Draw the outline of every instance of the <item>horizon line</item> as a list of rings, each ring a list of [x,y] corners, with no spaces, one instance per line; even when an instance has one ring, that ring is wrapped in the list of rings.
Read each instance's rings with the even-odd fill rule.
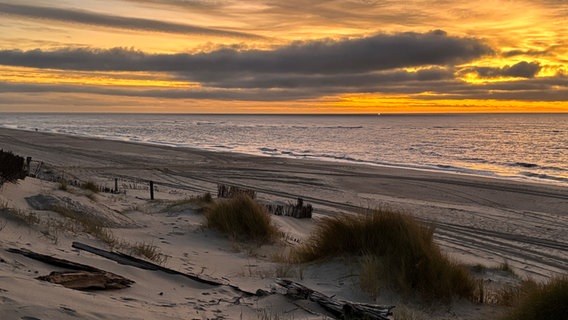
[[[541,112],[537,111],[497,111],[493,112],[487,111],[455,112],[397,112],[355,113],[245,113],[241,112],[229,113],[201,112],[108,112],[86,111],[7,111],[0,111],[0,114],[114,114],[118,115],[122,114],[127,115],[184,115],[213,115],[238,116],[242,115],[271,116],[389,116],[412,115],[448,115],[503,114],[568,114],[568,111],[545,111]]]

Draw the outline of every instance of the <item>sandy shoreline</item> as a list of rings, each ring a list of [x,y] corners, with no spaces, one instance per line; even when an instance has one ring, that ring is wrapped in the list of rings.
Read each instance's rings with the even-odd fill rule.
[[[408,210],[424,220],[436,222],[439,231],[449,237],[460,235],[474,251],[485,251],[485,245],[492,246],[511,241],[528,252],[519,252],[503,248],[500,257],[514,264],[518,259],[520,263],[532,256],[536,259],[539,252],[557,247],[568,250],[568,202],[568,187],[529,183],[473,176],[350,164],[276,158],[158,146],[45,133],[0,129],[0,145],[4,149],[48,163],[65,175],[85,181],[91,179],[112,187],[116,178],[138,180],[153,180],[156,184],[198,192],[215,192],[217,183],[227,183],[254,189],[260,194],[261,198],[292,200],[299,195],[313,203],[318,214],[331,214],[343,211],[357,211],[361,208],[375,207],[387,205]],[[546,277],[546,272],[568,271],[568,252],[564,251],[557,261],[550,261],[551,266],[544,271],[534,271]],[[454,239],[449,239],[446,245],[453,248]],[[559,243],[548,246],[546,241]],[[543,261],[528,264],[540,265]]]
[[[96,171],[104,173],[121,172],[129,165],[132,169],[147,171],[154,169],[157,171],[191,169],[195,171],[202,170],[219,177],[225,171],[243,170],[244,174],[254,178],[254,171],[262,172],[273,171],[303,174],[313,170],[313,175],[324,174],[339,176],[375,179],[383,186],[393,186],[383,188],[382,192],[405,198],[409,195],[418,196],[414,189],[406,189],[402,187],[417,182],[448,185],[457,188],[470,186],[474,189],[496,191],[510,191],[514,193],[551,195],[567,199],[568,187],[542,183],[446,172],[349,163],[281,158],[183,148],[64,135],[0,128],[0,141],[5,149],[11,149],[57,166],[63,170],[78,166],[99,167]],[[359,185],[353,183],[348,179],[346,188],[361,189]],[[436,200],[433,193],[426,193],[427,199]],[[558,213],[557,207],[549,208],[554,213]],[[116,164],[117,168],[110,170],[111,164]],[[398,180],[390,185],[389,180]],[[102,166],[107,166],[106,170],[102,170]],[[231,166],[224,166],[230,162]],[[530,209],[523,205],[523,209]],[[563,209],[559,213],[566,213]]]
[[[518,274],[543,279],[568,272],[568,187],[529,183],[473,176],[352,164],[276,158],[148,145],[0,128],[0,148],[47,163],[56,175],[64,175],[67,179],[90,180],[112,188],[116,177],[122,182],[152,180],[164,192],[156,194],[158,198],[173,198],[177,195],[198,194],[209,191],[215,193],[217,183],[226,183],[255,189],[262,200],[290,201],[299,196],[313,204],[316,217],[344,212],[357,212],[363,208],[387,206],[406,210],[421,220],[436,224],[436,240],[446,252],[469,264],[498,265],[506,261]],[[277,222],[287,228],[291,237],[300,241],[307,236],[313,224],[290,219],[282,219]],[[162,237],[173,243],[177,231],[172,231],[178,221],[170,219]],[[145,192],[129,192],[130,201],[139,201],[148,196]],[[212,248],[195,247],[194,252],[201,257]],[[123,207],[133,206],[124,199],[113,198],[116,203],[124,202]],[[137,230],[122,230],[125,235],[138,236]],[[234,269],[216,272],[217,276],[234,273]],[[149,232],[160,238],[161,226]],[[268,283],[264,280],[247,284],[253,287]],[[180,221],[193,221],[198,218],[179,216]],[[176,257],[170,263],[181,268],[180,262]],[[3,246],[17,241],[5,240]],[[179,254],[171,248],[170,256]],[[152,226],[157,222],[147,221],[147,225]],[[9,233],[5,231],[0,233],[0,238]],[[135,216],[143,221],[149,217]],[[5,191],[0,196],[9,198]],[[222,259],[214,263],[223,265]]]

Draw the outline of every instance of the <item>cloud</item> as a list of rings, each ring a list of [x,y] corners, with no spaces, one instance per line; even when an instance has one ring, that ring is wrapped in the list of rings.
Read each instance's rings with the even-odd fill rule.
[[[477,73],[479,77],[484,78],[512,77],[523,78],[532,78],[536,76],[541,69],[540,63],[536,62],[529,62],[523,61],[518,63],[511,66],[508,65],[500,68],[488,67],[473,67],[462,70],[463,73],[468,73],[470,72]]]
[[[224,9],[229,3],[226,1],[204,0],[126,0],[126,1],[138,4],[142,3],[158,5],[163,5],[175,7],[178,9],[189,10],[214,10]]]
[[[531,49],[521,50],[520,49],[505,51],[500,54],[506,58],[521,56],[534,57],[554,57],[562,54],[563,50],[565,50],[565,46],[561,44],[554,44],[556,45],[551,45],[544,49],[540,50]]]
[[[506,51],[502,53],[502,56],[506,58],[518,56],[533,56],[537,57],[546,55],[549,53],[545,50],[509,50],[511,51]]]
[[[412,81],[433,81],[453,79],[454,75],[453,70],[435,67],[412,72],[401,70],[387,71],[357,74],[344,74],[340,75],[330,74],[312,74],[314,75],[277,73],[261,74],[250,76],[243,75],[239,76],[216,77],[207,80],[202,79],[205,85],[220,88],[279,88],[283,89],[302,88],[340,88],[343,90],[356,90],[360,87],[367,87],[393,83],[398,83]]]
[[[61,93],[70,94],[75,93],[114,96],[169,99],[201,99],[225,101],[292,101],[312,99],[348,93],[362,93],[394,95],[404,95],[421,99],[493,99],[539,101],[568,101],[568,76],[560,75],[553,77],[544,77],[513,81],[498,82],[481,84],[472,84],[456,79],[452,79],[445,75],[439,78],[434,77],[430,80],[419,80],[423,75],[416,73],[405,74],[400,71],[382,73],[384,82],[362,81],[355,86],[348,82],[342,83],[340,81],[321,83],[321,79],[303,79],[305,85],[296,87],[287,83],[276,85],[255,86],[252,82],[245,82],[240,86],[229,87],[228,83],[224,84],[227,88],[217,87],[183,88],[153,88],[145,89],[114,86],[77,85],[66,84],[62,85],[0,82],[0,94],[29,93],[47,94],[52,93]],[[441,70],[441,74],[448,72]],[[423,71],[428,73],[433,71]]]
[[[60,21],[60,22],[105,27],[141,31],[159,32],[181,34],[194,34],[231,37],[244,38],[261,38],[260,36],[248,33],[202,27],[163,21],[140,18],[123,17],[86,11],[57,8],[50,8],[46,7],[16,4],[0,3],[0,14],[5,14],[34,19]]]
[[[320,94],[333,93],[337,90],[330,90],[322,89],[315,93],[311,90],[306,89],[282,90],[274,90],[252,89],[245,90],[237,89],[218,89],[212,88],[190,89],[179,89],[175,88],[161,89],[133,89],[121,87],[114,87],[90,85],[60,85],[46,84],[16,83],[4,82],[0,81],[0,94],[7,93],[37,93],[41,94],[56,93],[64,93],[69,94],[74,93],[93,94],[109,96],[135,97],[173,99],[208,99],[224,101],[233,101],[237,100],[248,101],[292,101],[317,97]]]
[[[419,33],[381,34],[369,37],[336,41],[325,40],[298,42],[273,50],[247,50],[223,49],[207,53],[189,54],[150,54],[129,49],[117,48],[106,50],[76,49],[66,49],[51,51],[33,50],[29,51],[9,50],[0,51],[0,64],[6,65],[73,70],[158,71],[186,73],[197,80],[240,73],[348,74],[369,72],[407,67],[429,66],[434,65],[443,66],[463,63],[493,53],[492,49],[480,40],[469,38],[452,37],[440,30],[427,33]]]
[[[430,83],[426,83],[421,88],[415,86],[413,90],[426,92],[429,87],[431,95],[422,97],[424,99],[439,99],[441,94],[446,99],[483,99],[510,100],[539,101],[568,101],[568,76],[560,75],[551,77],[537,77],[528,79],[498,82],[492,82],[480,84],[472,84],[461,81],[449,81],[442,85],[434,85]]]

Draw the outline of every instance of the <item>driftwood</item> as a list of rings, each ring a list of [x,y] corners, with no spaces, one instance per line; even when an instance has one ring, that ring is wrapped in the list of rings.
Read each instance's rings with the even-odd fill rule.
[[[35,260],[39,261],[58,267],[71,270],[86,271],[96,272],[101,270],[94,267],[77,263],[71,261],[37,253],[26,249],[20,249],[10,248],[5,251],[22,255]]]
[[[218,192],[217,197],[220,198],[232,198],[236,197],[240,195],[246,195],[250,197],[251,199],[255,199],[256,197],[256,193],[254,190],[235,186],[228,186],[224,184],[218,184]]]
[[[311,204],[304,205],[303,198],[298,198],[296,204],[290,203],[286,205],[272,204],[267,205],[267,210],[271,213],[275,215],[284,216],[289,216],[300,219],[304,218],[308,218],[308,219],[312,217],[313,208]]]
[[[81,271],[69,271],[59,272],[55,271],[46,276],[41,276],[36,279],[62,285],[68,288],[78,290],[99,290],[122,289],[130,287],[134,282],[134,281],[112,273],[103,271],[99,272]]]
[[[171,274],[182,275],[200,283],[216,286],[221,284],[221,283],[211,280],[200,278],[194,275],[187,274],[158,265],[132,256],[121,253],[108,251],[90,246],[79,242],[73,242],[72,247],[78,249],[83,250],[114,261],[120,264],[132,266],[146,270],[160,271]]]
[[[72,247],[78,249],[86,251],[114,261],[120,264],[127,265],[146,270],[161,271],[169,274],[180,275],[188,278],[197,282],[213,286],[218,286],[225,285],[230,287],[237,291],[249,296],[257,295],[255,294],[241,289],[233,285],[214,280],[202,278],[196,275],[184,273],[158,265],[151,262],[147,261],[121,253],[107,251],[102,249],[97,248],[78,242],[73,242]]]
[[[47,281],[53,283],[60,284],[68,288],[79,290],[106,289],[120,289],[129,287],[135,282],[119,275],[90,266],[81,264],[67,260],[33,252],[29,250],[12,248],[6,250],[9,252],[23,255],[29,258],[43,262],[47,264],[73,271],[68,271],[52,272],[50,275],[37,277],[38,280]]]
[[[391,319],[393,306],[384,306],[351,302],[341,300],[329,297],[321,293],[308,288],[298,283],[284,279],[277,279],[275,283],[284,289],[284,294],[292,299],[309,300],[317,303],[330,313],[337,319],[346,319],[353,320],[357,319],[380,320],[387,320]]]

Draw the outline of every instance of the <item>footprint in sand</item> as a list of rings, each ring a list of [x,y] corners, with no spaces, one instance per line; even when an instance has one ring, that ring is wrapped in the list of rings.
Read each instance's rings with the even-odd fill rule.
[[[60,310],[61,309],[63,313],[74,316],[78,316],[78,315],[77,311],[71,308],[64,306],[60,306]]]

